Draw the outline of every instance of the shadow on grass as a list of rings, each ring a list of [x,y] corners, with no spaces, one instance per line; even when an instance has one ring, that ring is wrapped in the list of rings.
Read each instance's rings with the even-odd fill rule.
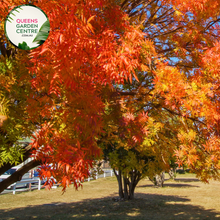
[[[131,201],[122,201],[116,202],[112,200],[112,197],[107,197],[96,199],[85,200],[80,202],[60,203],[47,203],[36,206],[31,206],[31,200],[29,206],[24,208],[16,208],[8,210],[0,210],[0,220],[26,219],[25,220],[35,219],[46,220],[44,219],[66,220],[70,219],[91,220],[119,220],[123,219],[134,220],[138,219],[139,220],[145,219],[154,220],[173,220],[200,219],[204,220],[207,219],[220,219],[220,213],[218,213],[213,210],[205,210],[203,207],[189,204],[190,200],[186,198],[175,196],[148,194],[136,193],[136,198]]]
[[[175,180],[173,181],[180,182],[199,182],[200,180],[196,178],[175,178]]]
[[[182,184],[168,183],[165,182],[164,185],[164,187],[169,187],[173,188],[171,187],[176,188],[189,188],[193,187],[197,188],[201,186],[197,186],[188,184]],[[147,187],[152,188],[150,187],[159,188],[158,186],[154,186],[153,184],[151,185],[146,185],[136,186],[142,188],[143,187]]]

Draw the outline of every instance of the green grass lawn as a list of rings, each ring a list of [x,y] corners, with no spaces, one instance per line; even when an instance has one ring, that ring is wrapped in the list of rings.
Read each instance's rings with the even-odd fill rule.
[[[104,178],[84,183],[83,189],[76,190],[72,187],[68,188],[66,192],[62,196],[62,189],[60,188],[50,190],[50,191],[43,189],[39,191],[35,190],[30,192],[16,193],[15,195],[9,194],[0,195],[0,220],[23,219],[21,220],[36,219],[42,220],[51,219],[58,219],[62,220],[71,219],[93,220],[94,219],[102,220],[113,219],[111,220],[132,219],[136,220],[147,219],[163,220],[170,219],[176,220],[180,219],[185,220],[191,219],[206,220],[220,219],[220,182],[213,181],[209,184],[205,184],[197,180],[194,174],[178,174],[176,181],[170,180],[166,181],[163,188],[157,188],[153,186],[151,182],[147,179],[142,180],[137,187],[135,193],[135,199],[131,201],[121,201],[117,202],[112,199],[118,197],[117,190],[117,182],[115,177]]]

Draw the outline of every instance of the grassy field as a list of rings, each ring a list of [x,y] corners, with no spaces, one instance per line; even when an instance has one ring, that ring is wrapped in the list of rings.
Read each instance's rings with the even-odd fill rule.
[[[179,175],[175,181],[167,180],[164,188],[155,188],[150,181],[146,179],[141,181],[135,191],[135,199],[132,201],[113,201],[117,196],[117,182],[115,177],[104,178],[89,182],[84,183],[83,189],[76,190],[71,187],[62,195],[61,188],[53,189],[49,191],[44,189],[39,191],[35,190],[31,192],[16,193],[15,195],[9,194],[0,195],[0,219],[3,220],[23,219],[21,220],[36,219],[42,220],[51,219],[58,219],[65,220],[71,219],[92,220],[96,219],[101,220],[105,220],[109,219],[116,220],[126,219],[131,220],[147,219],[164,220],[168,219],[179,220],[190,220],[188,219],[209,220],[220,219],[220,182],[213,181],[208,184],[201,183],[191,174]]]

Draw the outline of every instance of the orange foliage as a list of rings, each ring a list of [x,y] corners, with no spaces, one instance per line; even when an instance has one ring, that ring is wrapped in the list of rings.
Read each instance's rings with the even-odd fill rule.
[[[172,148],[181,162],[185,160],[204,179],[209,178],[208,171],[204,174],[207,167],[220,168],[219,140],[220,122],[219,87],[220,89],[219,54],[220,46],[216,38],[209,33],[217,34],[217,24],[210,29],[208,34],[204,32],[205,22],[197,22],[219,14],[219,1],[205,0],[187,1],[162,1],[163,5],[173,8],[173,20],[167,28],[171,30],[168,34],[161,33],[156,37],[150,37],[150,31],[146,34],[137,27],[131,25],[127,16],[113,0],[88,0],[84,1],[64,0],[45,1],[39,0],[33,3],[42,9],[48,16],[51,27],[49,36],[45,43],[40,47],[31,51],[28,56],[23,55],[23,62],[27,62],[33,90],[29,97],[28,114],[31,121],[43,121],[34,137],[33,145],[35,157],[40,158],[44,164],[41,170],[41,176],[50,178],[51,175],[57,178],[65,189],[67,185],[73,182],[76,189],[87,176],[93,160],[101,155],[101,150],[97,145],[96,138],[103,133],[104,122],[103,118],[105,102],[102,91],[106,85],[114,92],[114,84],[123,84],[126,80],[133,84],[132,77],[137,79],[137,72],[151,74],[153,89],[140,83],[136,91],[135,101],[141,99],[142,104],[147,102],[159,109],[163,112],[165,108],[172,115],[178,116],[179,129],[183,131],[178,133],[178,126],[174,128],[178,140]],[[146,113],[135,115],[136,109],[128,107],[123,120],[126,135],[130,137],[130,144],[141,142],[148,134],[148,129],[146,125],[148,118]],[[174,46],[172,52],[185,66],[192,65],[194,61],[198,65],[185,71],[181,65],[170,66],[169,55],[162,46],[156,46],[156,39]],[[0,8],[1,18],[4,19],[11,8],[20,4],[22,1],[9,1],[3,0]],[[158,32],[163,28],[158,22]],[[164,113],[157,113],[162,117],[166,117]],[[188,15],[189,11],[193,15],[193,19]],[[153,29],[156,24],[151,23],[150,25]],[[45,164],[52,164],[49,169]],[[168,124],[168,120],[161,123]],[[50,179],[48,184],[52,184]]]

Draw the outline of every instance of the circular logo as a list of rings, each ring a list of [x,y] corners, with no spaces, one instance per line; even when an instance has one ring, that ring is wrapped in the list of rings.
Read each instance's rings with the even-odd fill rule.
[[[33,5],[20,5],[11,10],[9,14],[7,16],[5,22],[5,32],[6,36],[11,43],[15,46],[21,49],[26,50],[30,50],[38,47],[44,43],[48,37],[50,28],[50,24],[46,14],[39,8]]]

